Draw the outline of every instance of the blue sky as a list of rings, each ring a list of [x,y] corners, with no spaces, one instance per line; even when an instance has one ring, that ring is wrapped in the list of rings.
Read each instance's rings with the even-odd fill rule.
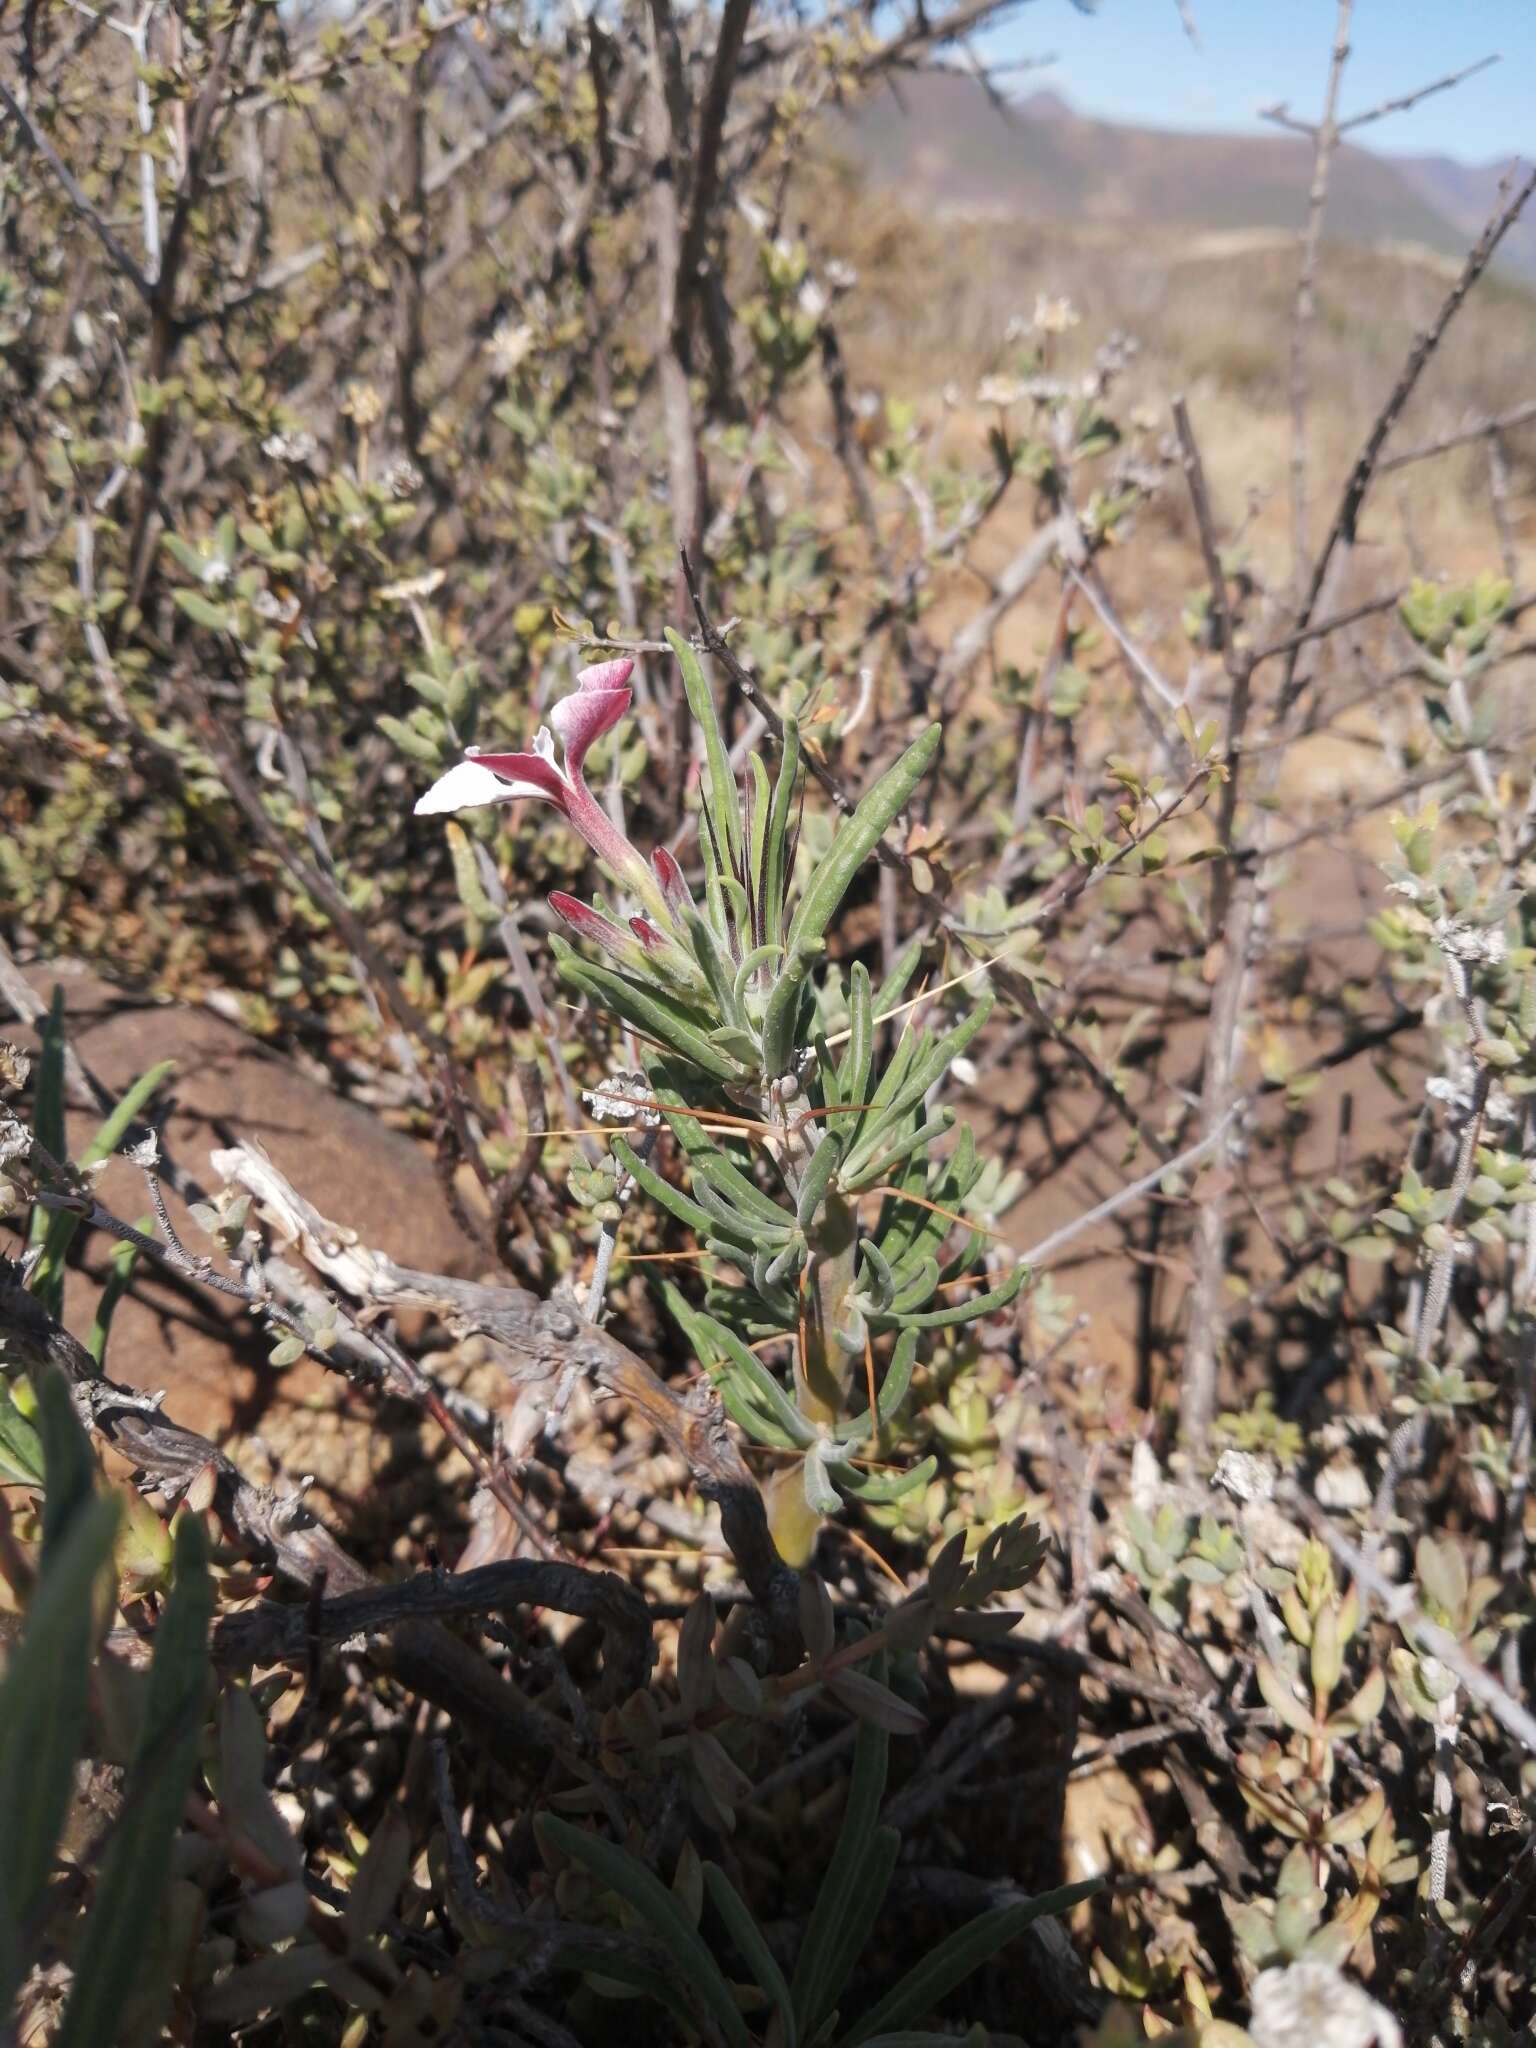
[[[1181,25],[1177,0],[1099,0],[1092,14],[1080,13],[1070,0],[1033,0],[982,45],[988,58],[1006,60],[1055,53],[1057,62],[1038,72],[1008,75],[1003,82],[1011,92],[1052,87],[1085,113],[1135,124],[1185,129],[1254,130],[1259,106],[1287,100],[1294,115],[1314,119],[1321,106],[1336,14],[1334,0],[1186,0],[1201,40],[1194,48]],[[1356,0],[1340,112],[1358,112],[1497,51],[1502,61],[1454,89],[1359,131],[1358,142],[1384,152],[1451,155],[1472,162],[1536,153],[1536,0]]]

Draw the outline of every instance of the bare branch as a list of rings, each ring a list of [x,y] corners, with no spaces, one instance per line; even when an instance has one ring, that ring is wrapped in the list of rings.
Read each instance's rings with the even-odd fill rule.
[[[1483,418],[1439,438],[1382,458],[1378,465],[1378,473],[1383,474],[1436,456],[1487,437],[1496,437],[1507,430],[1536,420],[1536,401],[1531,399],[1504,413]]]
[[[1535,170],[1520,183],[1490,221],[1468,255],[1458,277],[1427,330],[1416,341],[1393,388],[1371,428],[1351,470],[1326,540],[1314,563],[1310,583],[1295,630],[1298,635],[1310,624],[1340,549],[1346,553],[1354,547],[1360,514],[1378,467],[1385,444],[1457,313],[1536,189]],[[1301,640],[1294,640],[1279,700],[1282,717],[1306,680],[1298,677],[1297,656]]]
[[[1315,310],[1315,280],[1332,158],[1340,136],[1336,113],[1342,74],[1348,58],[1352,0],[1338,0],[1334,42],[1321,121],[1317,129],[1312,179],[1296,289],[1290,354],[1292,585],[1299,594],[1307,548],[1307,345]]]
[[[1501,61],[1499,53],[1490,54],[1458,71],[1450,73],[1403,95],[1389,98],[1362,112],[1348,117],[1339,124],[1339,133],[1345,134],[1389,115],[1409,109],[1431,96],[1447,90]]]

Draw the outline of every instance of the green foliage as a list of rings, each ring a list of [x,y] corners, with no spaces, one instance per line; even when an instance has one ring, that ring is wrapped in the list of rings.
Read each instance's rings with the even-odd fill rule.
[[[21,1640],[0,1688],[0,1816],[7,1852],[0,1860],[0,2000],[9,2006],[49,1909],[46,1894],[87,1734],[100,1601],[120,1518],[118,1500],[97,1492],[92,1455],[62,1378],[49,1372],[40,1384],[45,1510],[41,1576]],[[203,1531],[194,1516],[178,1524],[173,1584],[159,1621],[123,1793],[123,1817],[108,1841],[77,1943],[72,1984],[56,2038],[68,2048],[101,2048],[156,2038],[171,1992],[175,1959],[158,1941],[160,1904],[171,1880],[172,1848],[199,1760],[210,1673],[206,1642],[214,1602]]]
[[[706,1937],[702,1916],[625,1849],[548,1815],[537,1824],[545,1852],[582,1866],[602,1888],[627,1902],[670,1960],[671,1971],[602,1962],[601,1970],[664,2002],[686,2025],[707,2012],[725,2041],[745,2044],[753,2038],[742,2015],[744,2006],[773,2014],[776,2039],[786,2048],[816,2042],[834,2048],[921,2038],[903,2031],[937,2012],[947,1996],[1037,1921],[1065,1913],[1100,1888],[1093,1879],[988,1911],[940,1942],[902,1975],[872,2008],[855,2018],[845,2010],[850,1982],[879,1919],[900,1850],[900,1835],[878,1821],[887,1779],[889,1737],[869,1720],[861,1722],[837,1845],[821,1884],[790,1982],[746,1901],[717,1863],[703,1865],[703,1892],[725,1939],[717,1952]],[[734,1954],[751,1972],[749,1993],[725,1974],[722,1958]]]
[[[8,2010],[29,1962],[86,1731],[97,1590],[110,1556],[119,1513],[115,1501],[73,1491],[67,1423],[57,1405],[69,1397],[58,1381],[44,1381],[45,1411],[57,1418],[51,1474],[57,1486],[53,1538],[21,1641],[11,1657],[0,1692],[0,1817],[6,1849],[0,1860],[0,2000]],[[82,1434],[77,1450],[89,1459]],[[65,1520],[64,1501],[73,1505]]]

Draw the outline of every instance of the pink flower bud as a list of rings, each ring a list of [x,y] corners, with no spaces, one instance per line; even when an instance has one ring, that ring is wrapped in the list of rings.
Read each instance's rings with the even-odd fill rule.
[[[659,846],[652,851],[651,862],[668,909],[681,928],[685,928],[688,914],[694,906],[690,891],[677,861],[668,849]]]

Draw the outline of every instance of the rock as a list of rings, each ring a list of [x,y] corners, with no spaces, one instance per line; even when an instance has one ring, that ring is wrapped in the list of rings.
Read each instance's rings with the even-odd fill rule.
[[[164,1127],[164,1148],[183,1170],[211,1188],[210,1150],[224,1142],[219,1130],[256,1140],[323,1214],[397,1260],[427,1270],[473,1277],[488,1261],[455,1222],[427,1150],[211,1012],[139,998],[77,967],[28,968],[28,982],[47,1000],[56,981],[64,990],[70,1043],[106,1088],[119,1093],[154,1063],[173,1058],[177,1068],[165,1091],[175,1106]],[[391,1431],[380,1427],[379,1405],[310,1359],[280,1372],[266,1365],[269,1348],[242,1305],[141,1263],[130,1292],[117,1306],[106,1361],[111,1376],[138,1389],[165,1389],[167,1414],[219,1442],[256,1441],[294,1473],[310,1472],[344,1505],[391,1458]],[[89,1334],[111,1244],[100,1234],[78,1240],[79,1262],[66,1284],[66,1323],[82,1340]],[[119,1216],[149,1228],[145,1177],[124,1160],[112,1161],[97,1184],[101,1202]],[[70,1149],[77,1156],[101,1121],[92,1111],[69,1110]],[[167,1209],[189,1249],[210,1248],[168,1188]],[[36,1033],[6,1022],[0,1032],[35,1052]]]

